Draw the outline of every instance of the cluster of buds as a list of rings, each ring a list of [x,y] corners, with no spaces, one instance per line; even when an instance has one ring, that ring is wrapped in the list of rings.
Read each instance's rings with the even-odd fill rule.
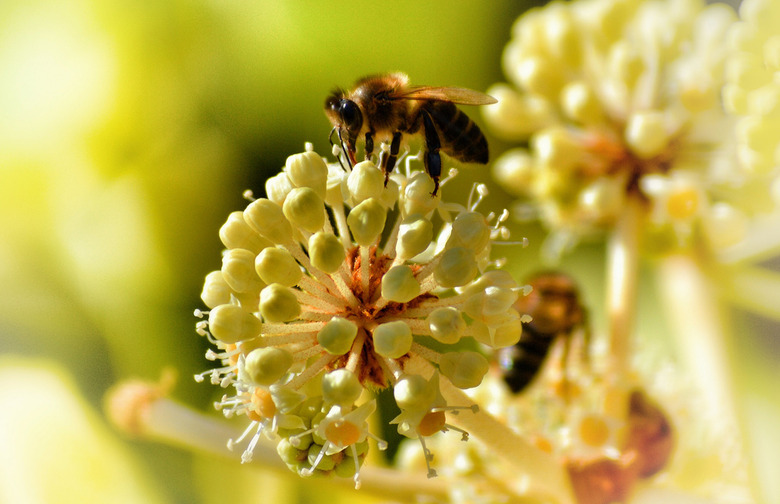
[[[463,390],[480,384],[489,367],[480,347],[499,348],[516,344],[521,334],[521,317],[513,306],[522,290],[490,255],[492,241],[509,237],[502,224],[508,215],[483,215],[476,210],[486,191],[477,185],[467,206],[441,202],[441,194],[432,197],[433,181],[421,170],[411,170],[416,157],[405,159],[406,172],[394,174],[389,180],[376,164],[366,160],[347,172],[337,163],[329,164],[308,145],[306,152],[289,157],[282,172],[266,181],[267,198],[253,199],[243,212],[233,212],[219,231],[225,248],[221,269],[207,275],[201,298],[210,310],[199,312],[198,331],[215,346],[206,356],[221,365],[196,377],[233,391],[216,404],[227,416],[244,415],[251,421],[244,434],[231,445],[249,440],[242,458],[247,462],[262,435],[278,441],[277,450],[290,468],[302,475],[320,473],[353,476],[359,485],[358,471],[368,448],[369,418],[376,408],[371,392],[391,386],[401,414],[394,420],[401,434],[420,439],[449,428],[445,412],[455,409],[440,395],[439,380],[447,380]],[[430,366],[424,376],[406,366],[412,356]],[[444,222],[434,229],[434,213]]]
[[[525,145],[506,152],[494,165],[494,177],[510,192],[531,203],[517,206],[522,215],[541,218],[553,232],[547,244],[549,254],[556,255],[582,236],[612,229],[630,198],[642,203],[653,243],[662,250],[701,243],[719,250],[737,242],[744,236],[748,214],[767,209],[768,191],[763,199],[755,197],[757,184],[765,183],[755,170],[740,172],[728,166],[737,162],[721,154],[733,152],[734,120],[725,113],[720,103],[729,51],[727,32],[737,16],[727,4],[706,5],[703,0],[587,0],[554,4],[530,11],[517,21],[503,57],[504,70],[513,85],[499,84],[488,90],[500,103],[484,108],[486,119],[498,135]],[[766,74],[751,80],[743,74],[732,87],[734,103],[745,91],[767,81]],[[750,134],[753,123],[743,125],[742,132],[763,146],[770,141]]]

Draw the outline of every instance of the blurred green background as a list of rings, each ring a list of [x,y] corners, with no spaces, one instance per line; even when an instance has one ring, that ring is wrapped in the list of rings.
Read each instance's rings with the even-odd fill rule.
[[[416,84],[461,86],[481,90],[503,79],[499,60],[514,21],[532,2],[506,0],[476,1],[317,2],[218,0],[166,0],[126,2],[91,0],[4,0],[0,5],[0,367],[0,430],[18,437],[15,427],[26,426],[29,435],[12,440],[0,433],[0,502],[30,502],[29,487],[44,477],[36,502],[167,502],[312,502],[323,496],[294,477],[267,476],[165,446],[126,440],[107,425],[102,413],[102,395],[116,381],[128,378],[156,379],[166,366],[175,366],[180,377],[172,396],[207,412],[218,390],[190,378],[207,367],[204,339],[195,335],[193,309],[199,306],[203,276],[220,265],[218,229],[230,211],[244,207],[244,188],[262,194],[264,181],[309,140],[321,154],[327,154],[330,126],[322,111],[324,99],[334,86],[349,87],[360,75],[404,70]],[[742,390],[765,383],[778,354],[777,338],[755,338],[738,347]],[[602,246],[585,245],[565,261],[583,283],[587,301],[596,307],[602,300]],[[510,249],[503,254],[520,258],[512,270],[520,277],[538,264],[539,229],[526,227],[519,230],[533,241],[528,250]],[[486,181],[486,170],[466,169],[453,186],[465,196],[473,180]],[[663,333],[652,297],[638,321]],[[502,209],[511,201],[493,185],[487,209]],[[353,492],[327,492],[327,502],[357,500]],[[752,374],[746,372],[758,354],[767,362]],[[104,463],[78,469],[81,458]],[[504,147],[488,134],[493,154]],[[769,400],[766,412],[773,416],[778,405]],[[755,319],[737,318],[754,328]],[[483,123],[475,109],[469,116]]]

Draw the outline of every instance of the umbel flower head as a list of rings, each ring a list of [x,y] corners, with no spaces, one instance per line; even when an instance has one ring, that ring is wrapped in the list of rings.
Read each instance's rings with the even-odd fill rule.
[[[338,163],[329,164],[308,145],[306,151],[289,157],[282,172],[266,181],[267,198],[254,199],[243,212],[233,212],[219,231],[225,247],[221,269],[207,275],[201,297],[209,309],[197,329],[217,348],[206,355],[222,365],[196,377],[232,390],[216,406],[227,415],[246,415],[250,422],[243,436],[230,445],[251,436],[242,458],[247,462],[262,434],[278,440],[278,453],[291,469],[303,475],[323,473],[357,477],[368,447],[368,419],[377,407],[367,392],[392,386],[400,409],[399,432],[410,437],[429,436],[448,427],[444,412],[451,409],[439,392],[439,378],[463,389],[478,386],[488,369],[488,361],[478,351],[461,349],[466,339],[494,349],[515,344],[521,335],[520,316],[513,307],[520,289],[508,273],[494,268],[500,264],[489,257],[494,239],[507,237],[503,216],[483,215],[475,210],[486,192],[478,186],[467,206],[442,202],[440,194],[432,197],[433,181],[423,172],[410,169],[416,158],[406,158],[406,172],[394,174],[389,180],[371,160],[360,163],[347,173]],[[405,365],[412,356],[428,362],[437,370],[434,378],[427,379]],[[438,214],[444,223],[434,230],[433,215]],[[428,346],[434,340],[444,352]]]
[[[500,102],[484,109],[487,120],[497,134],[523,145],[504,154],[494,165],[494,176],[508,191],[526,200],[518,208],[524,216],[538,217],[553,231],[546,245],[548,255],[556,255],[581,237],[612,229],[630,199],[640,203],[653,244],[661,251],[700,243],[718,250],[741,240],[749,215],[772,208],[762,156],[753,156],[755,162],[738,168],[734,151],[734,120],[723,111],[721,98],[728,48],[726,33],[736,18],[734,11],[725,4],[706,5],[704,0],[584,0],[570,3],[556,2],[519,17],[503,56],[503,67],[513,86],[501,83],[489,90]],[[732,101],[739,103],[742,89],[735,86]]]

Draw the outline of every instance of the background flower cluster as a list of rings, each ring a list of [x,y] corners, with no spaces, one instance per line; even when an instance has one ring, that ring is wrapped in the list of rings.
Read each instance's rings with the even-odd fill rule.
[[[506,0],[491,2],[397,2],[390,6],[369,6],[351,0],[338,3],[167,1],[123,5],[95,1],[13,0],[0,4],[0,194],[0,279],[4,287],[0,304],[0,435],[5,451],[0,461],[1,502],[216,502],[297,501],[370,502],[374,498],[317,482],[301,486],[298,479],[187,450],[128,439],[111,428],[102,411],[102,397],[112,383],[129,378],[155,379],[172,365],[181,377],[169,394],[204,411],[220,394],[189,379],[204,368],[205,343],[192,335],[192,308],[198,305],[203,278],[221,255],[216,233],[227,214],[245,205],[240,193],[249,186],[257,191],[308,140],[324,153],[329,127],[320,108],[333,85],[348,86],[358,75],[400,69],[419,84],[456,85],[481,90],[506,79],[500,60],[515,18],[530,5]],[[774,374],[780,351],[770,298],[779,282],[770,272],[750,270],[732,274],[732,261],[719,269],[724,298],[737,302],[728,312],[732,328],[728,357],[747,457],[754,461],[762,495],[778,497],[780,490],[768,475],[780,443],[773,422],[780,417]],[[771,93],[754,93],[766,83],[749,55],[727,75],[729,111],[744,120],[737,132],[753,149],[739,151],[738,158],[754,169],[766,160],[773,139],[760,136],[763,115],[750,105],[772,99]],[[561,260],[561,267],[577,278],[590,307],[604,305],[603,244],[584,243]],[[643,346],[652,354],[670,355],[675,347],[661,318],[655,284],[643,282],[638,321]],[[508,269],[519,280],[539,266],[546,229],[535,223],[514,224],[513,235],[528,237],[531,245]],[[475,179],[491,186],[486,211],[509,207],[514,198],[490,181],[488,168],[466,168],[446,189],[466,198]],[[777,37],[758,11],[747,15],[765,31],[746,29],[727,42],[749,52],[764,43],[777,53]],[[517,145],[517,140],[489,133],[491,152],[497,154]],[[597,309],[592,319],[597,332],[607,325]],[[778,270],[767,254],[761,264]],[[472,112],[481,125],[490,122]]]

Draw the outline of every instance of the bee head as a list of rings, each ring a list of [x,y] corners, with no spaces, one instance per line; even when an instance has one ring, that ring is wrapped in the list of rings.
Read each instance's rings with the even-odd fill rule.
[[[325,102],[325,112],[333,125],[346,130],[351,138],[356,138],[359,133],[362,126],[363,119],[361,111],[358,105],[353,101],[345,97],[345,93],[342,90],[338,89],[329,95]]]

